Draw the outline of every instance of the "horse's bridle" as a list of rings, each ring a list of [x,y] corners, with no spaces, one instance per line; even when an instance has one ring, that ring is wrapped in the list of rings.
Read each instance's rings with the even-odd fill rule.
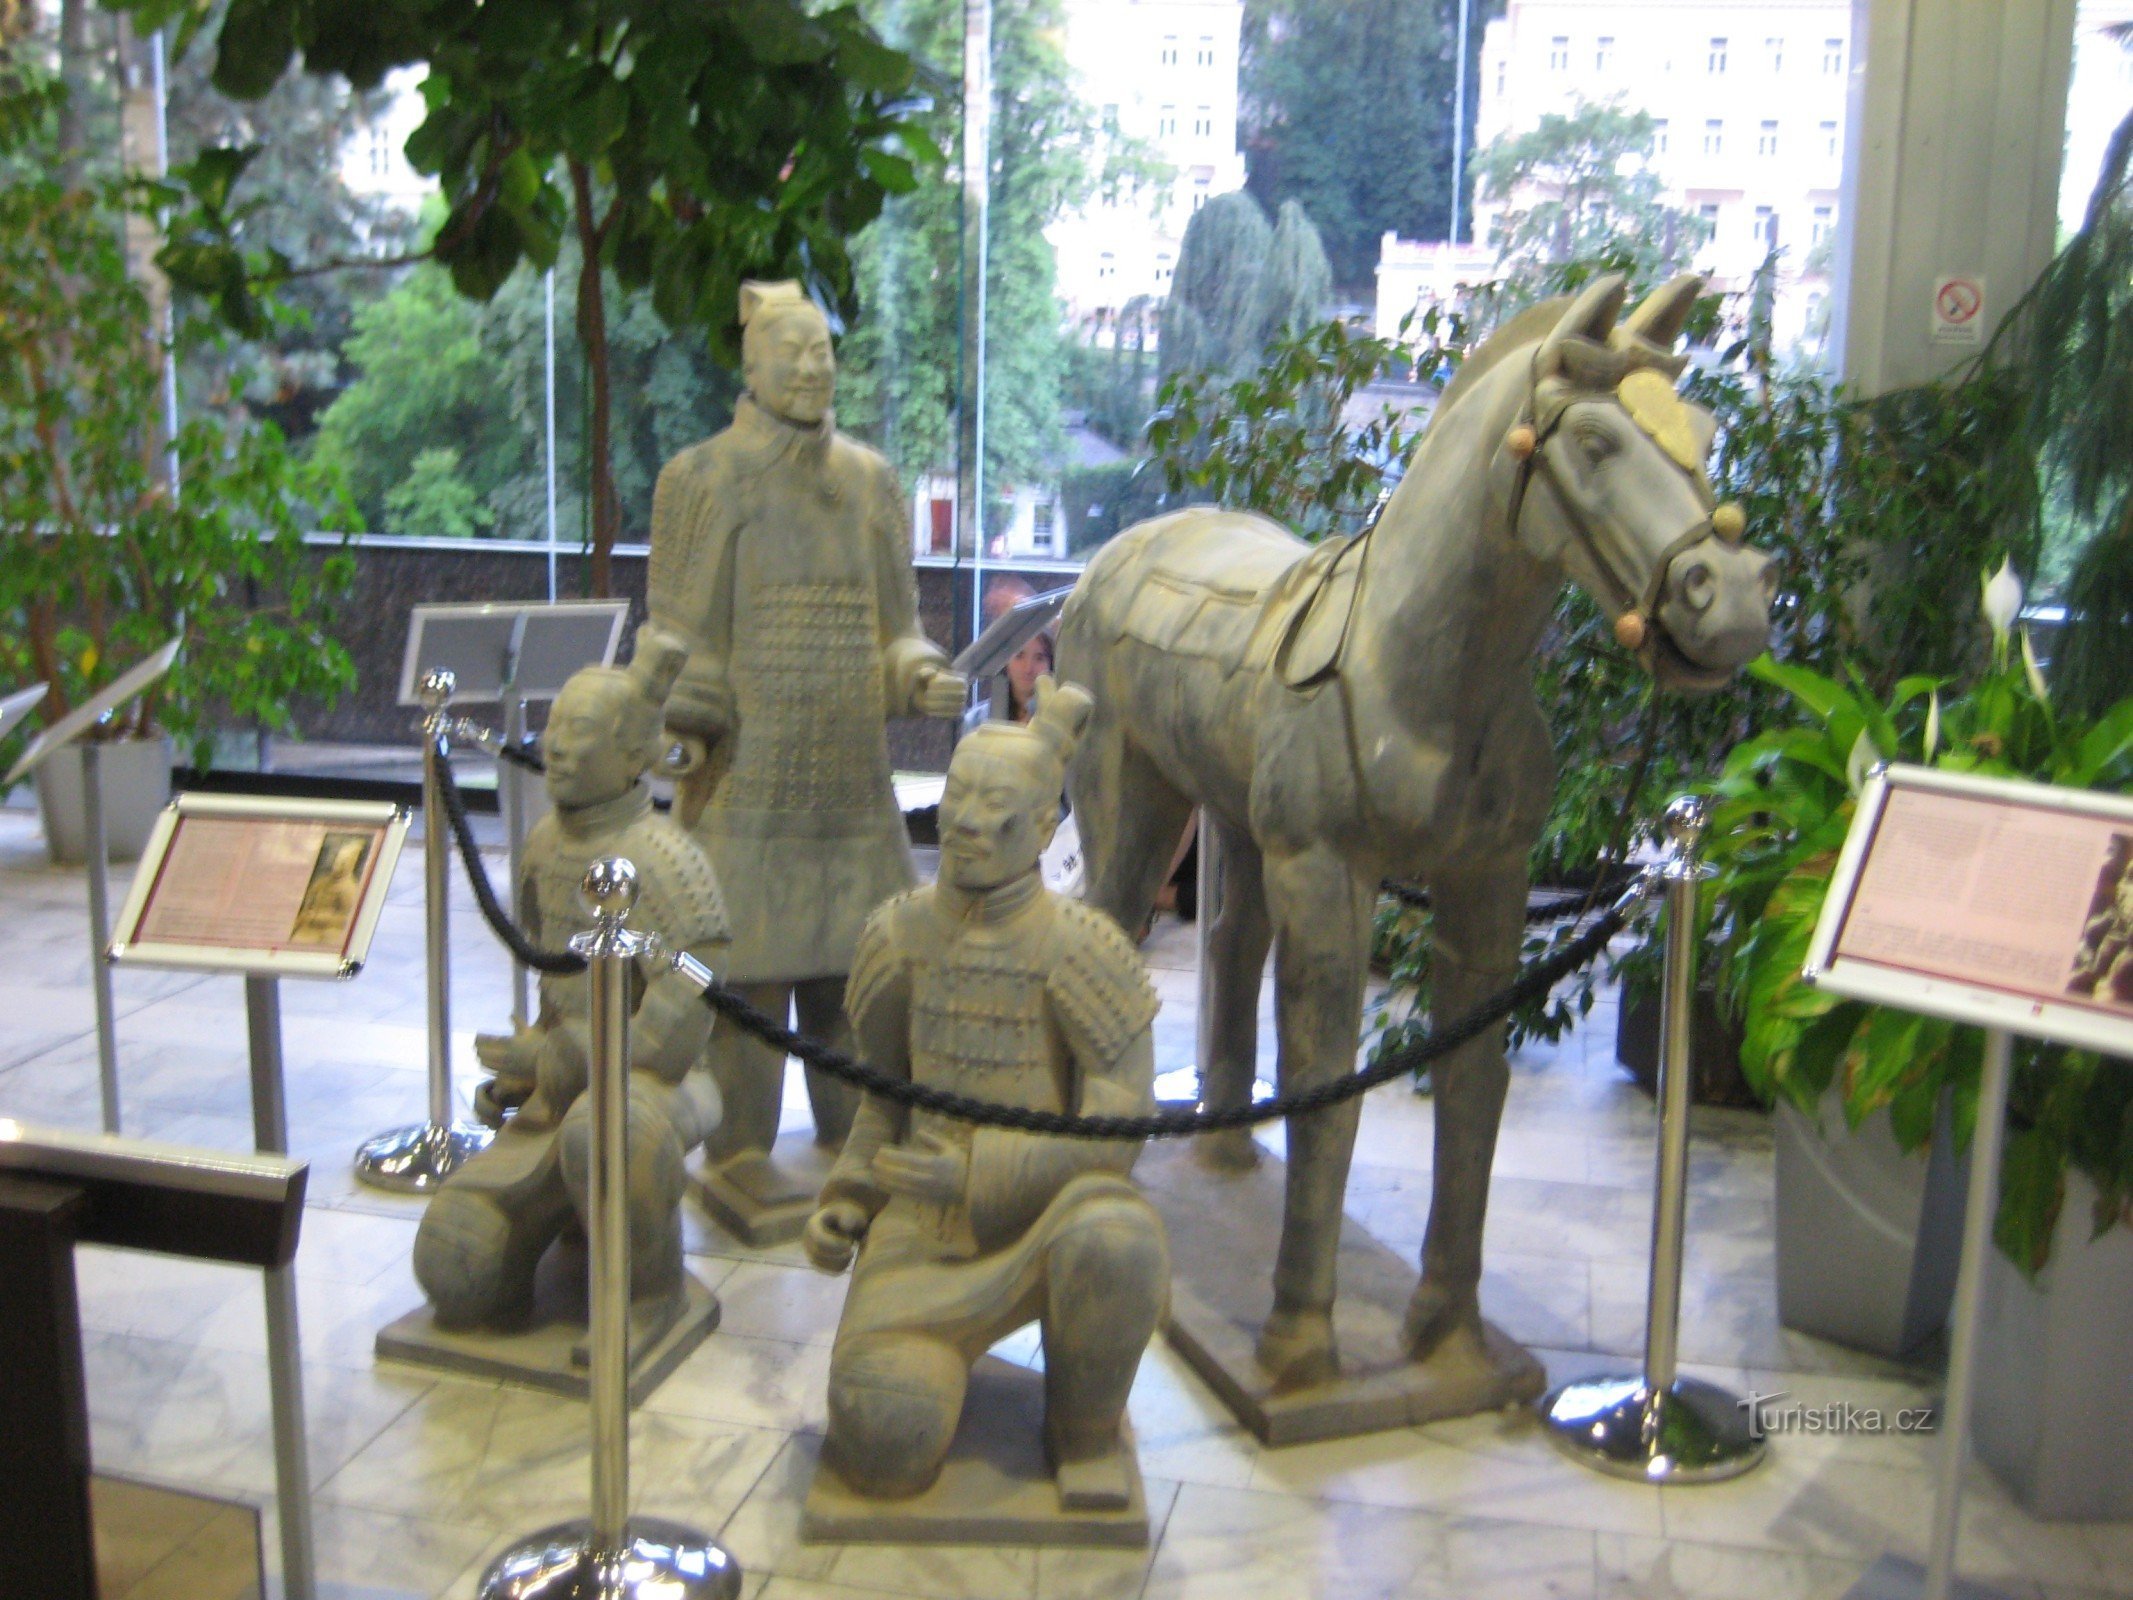
[[[1716,506],[1663,547],[1642,590],[1625,574],[1580,514],[1568,517],[1574,536],[1586,554],[1596,575],[1608,586],[1617,605],[1616,632],[1624,644],[1642,656],[1655,639],[1658,610],[1670,568],[1679,556],[1709,540],[1729,542],[1718,526],[1720,507]],[[1577,394],[1542,411],[1538,401],[1541,380],[1538,371],[1540,351],[1535,351],[1533,371],[1518,418],[1505,442],[1517,465],[1508,503],[1508,528],[1514,539],[1520,538],[1520,521],[1536,464],[1547,472],[1558,499],[1568,510],[1573,503],[1547,460],[1545,447],[1558,430]],[[1625,536],[1617,542],[1626,550],[1634,542]],[[1635,618],[1634,627],[1625,628],[1625,620]]]

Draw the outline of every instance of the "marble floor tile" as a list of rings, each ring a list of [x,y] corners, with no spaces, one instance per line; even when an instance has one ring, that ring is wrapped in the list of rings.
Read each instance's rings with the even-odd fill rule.
[[[1865,1570],[1866,1562],[1794,1552],[1747,1549],[1602,1532],[1597,1538],[1597,1600],[1843,1600]]]

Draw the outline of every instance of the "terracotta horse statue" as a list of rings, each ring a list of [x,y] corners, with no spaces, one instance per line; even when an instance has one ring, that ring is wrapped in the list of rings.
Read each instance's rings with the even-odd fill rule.
[[[1765,647],[1775,578],[1767,556],[1745,545],[1740,508],[1716,505],[1703,465],[1715,424],[1674,389],[1686,358],[1673,352],[1702,281],[1684,276],[1656,291],[1618,325],[1625,284],[1615,275],[1520,315],[1476,351],[1444,394],[1401,483],[1368,533],[1312,548],[1260,516],[1198,507],[1144,522],[1115,538],[1090,563],[1063,612],[1058,672],[1094,690],[1097,710],[1069,780],[1087,861],[1087,896],[1130,930],[1142,926],[1195,804],[1217,839],[1221,909],[1208,930],[1203,1104],[1244,1104],[1255,1076],[1257,993],[1270,941],[1274,947],[1280,1090],[1305,1089],[1355,1069],[1375,886],[1389,873],[1426,882],[1433,906],[1434,1015],[1454,1019],[1513,978],[1521,948],[1529,853],[1545,820],[1555,775],[1551,742],[1532,687],[1532,657],[1567,576],[1605,608],[1619,640],[1663,687],[1713,689]],[[1433,1192],[1419,1284],[1405,1313],[1404,1345],[1414,1361],[1486,1362],[1478,1289],[1489,1173],[1509,1076],[1501,1027],[1436,1064]],[[1326,1381],[1339,1373],[1333,1328],[1336,1258],[1359,1103],[1290,1121],[1282,1236],[1257,1357],[1281,1390]],[[1255,1149],[1243,1133],[1201,1140],[1202,1160],[1248,1166]]]

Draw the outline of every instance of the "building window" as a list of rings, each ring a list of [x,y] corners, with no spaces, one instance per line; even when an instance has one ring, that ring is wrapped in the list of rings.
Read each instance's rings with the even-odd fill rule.
[[[1663,156],[1669,152],[1669,124],[1667,119],[1660,118],[1653,121],[1653,143],[1654,153]]]
[[[1175,136],[1177,129],[1176,107],[1172,105],[1163,105],[1159,109],[1157,121],[1157,137],[1166,137]]]
[[[1754,237],[1757,243],[1767,248],[1774,247],[1777,239],[1777,217],[1773,207],[1759,206],[1754,209]]]
[[[1707,227],[1715,233],[1719,219],[1720,209],[1719,205],[1715,203],[1704,203],[1699,206],[1698,211],[1699,218]]]
[[[1818,128],[1827,157],[1835,157],[1839,155],[1839,145],[1838,124],[1832,120],[1826,120],[1819,123]]]
[[[1773,74],[1782,72],[1784,56],[1784,41],[1782,37],[1773,36],[1765,39],[1764,44],[1768,68]]]
[[[1769,157],[1777,155],[1778,145],[1778,123],[1774,120],[1764,120],[1759,124],[1757,150],[1759,156]]]
[[[1598,36],[1595,48],[1595,70],[1604,73],[1609,69],[1616,39],[1611,36]]]
[[[1717,156],[1723,153],[1723,120],[1713,119],[1705,121],[1702,145],[1703,154],[1707,156]]]
[[[1104,251],[1099,254],[1097,273],[1099,280],[1108,280],[1116,277],[1116,262],[1114,252]]]
[[[1159,54],[1160,65],[1173,66],[1178,63],[1179,56],[1178,37],[1174,35],[1164,35]]]
[[[1200,36],[1196,52],[1196,64],[1202,67],[1212,67],[1215,63],[1215,42],[1213,36]]]
[[[1499,61],[1496,68],[1495,87],[1495,93],[1500,98],[1507,93],[1507,62]]]
[[[1209,197],[1211,179],[1204,177],[1197,177],[1194,182],[1191,204],[1192,210],[1196,212],[1204,205]]]
[[[1816,205],[1812,211],[1810,242],[1811,246],[1818,246],[1826,242],[1833,232],[1834,218],[1833,206],[1827,205]]]
[[[1564,71],[1568,69],[1570,56],[1569,47],[1569,40],[1567,36],[1552,36],[1550,43],[1549,66],[1551,71]]]
[[[383,177],[390,174],[392,153],[390,132],[383,128],[374,128],[370,131],[369,144],[369,167],[372,176]]]
[[[1173,256],[1168,252],[1161,252],[1156,256],[1154,275],[1156,283],[1166,284],[1171,280],[1173,272]]]
[[[1727,71],[1728,41],[1725,37],[1712,37],[1709,41],[1707,56],[1707,72],[1713,75],[1722,75]]]
[[[1195,138],[1211,138],[1215,127],[1211,107],[1207,106],[1196,107],[1196,112],[1193,127]]]
[[[1822,70],[1825,75],[1837,75],[1842,73],[1844,66],[1844,41],[1840,38],[1827,38],[1824,43],[1824,52],[1822,60]]]
[[[1048,545],[1051,541],[1055,524],[1055,503],[1049,500],[1037,502],[1032,508],[1032,531],[1035,539]]]

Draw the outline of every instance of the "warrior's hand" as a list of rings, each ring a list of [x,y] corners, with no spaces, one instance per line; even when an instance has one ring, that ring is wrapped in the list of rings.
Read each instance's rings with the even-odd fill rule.
[[[671,736],[695,739],[706,745],[713,744],[733,729],[737,716],[733,692],[724,682],[693,675],[685,670],[669,694],[664,711],[665,726]]]
[[[867,1230],[869,1220],[864,1209],[853,1201],[840,1199],[826,1202],[811,1215],[803,1234],[803,1248],[811,1264],[818,1270],[832,1274],[841,1273],[850,1263],[857,1247]]]
[[[936,1133],[925,1132],[909,1144],[884,1146],[872,1157],[871,1172],[876,1182],[887,1192],[921,1202],[942,1205],[957,1204],[964,1199],[969,1173],[969,1156],[965,1149]]]
[[[966,676],[941,667],[936,667],[920,676],[916,696],[916,714],[927,717],[954,718],[961,716],[968,700],[969,684]]]
[[[544,1035],[541,1030],[521,1027],[510,1034],[477,1034],[474,1041],[476,1054],[482,1066],[496,1078],[501,1086],[523,1085],[524,1092],[530,1092],[536,1079]]]

